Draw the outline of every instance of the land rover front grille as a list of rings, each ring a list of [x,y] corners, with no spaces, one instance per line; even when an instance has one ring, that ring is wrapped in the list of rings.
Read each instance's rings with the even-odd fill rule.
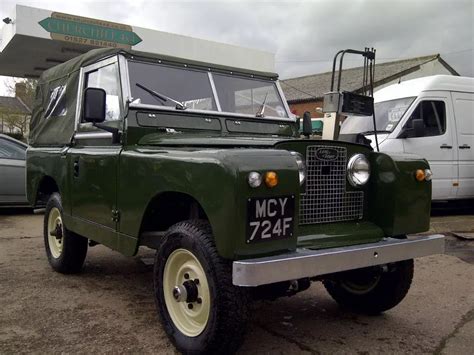
[[[333,146],[318,145],[307,147],[306,158],[307,173],[306,180],[306,189],[305,193],[301,195],[300,204],[300,224],[311,224],[326,223],[361,219],[363,215],[363,201],[364,195],[363,191],[346,191],[346,177],[347,155],[346,148]]]

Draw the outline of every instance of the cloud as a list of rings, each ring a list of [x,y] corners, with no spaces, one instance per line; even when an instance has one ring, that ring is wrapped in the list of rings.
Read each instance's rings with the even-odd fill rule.
[[[140,0],[122,1],[93,1],[85,0],[73,2],[33,0],[35,1],[17,1],[21,4],[145,27],[270,51],[276,53],[277,71],[285,78],[330,70],[333,55],[339,50],[347,48],[362,49],[367,46],[377,48],[377,61],[391,60],[438,53],[462,75],[474,76],[473,60],[474,34],[474,2],[470,0],[452,0],[448,2],[436,0],[407,0],[389,1],[379,0],[263,1],[147,1]],[[9,14],[5,11],[17,2],[12,0],[2,0],[1,19]],[[349,59],[348,64],[361,65],[360,59]]]

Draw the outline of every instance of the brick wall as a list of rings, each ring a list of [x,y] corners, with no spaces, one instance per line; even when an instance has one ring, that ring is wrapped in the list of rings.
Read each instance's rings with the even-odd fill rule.
[[[289,103],[290,108],[291,112],[301,117],[303,117],[304,112],[308,111],[311,113],[311,117],[316,118],[322,118],[323,114],[320,112],[316,111],[316,107],[318,107],[322,108],[323,102],[322,100],[314,100],[314,101],[299,103]]]

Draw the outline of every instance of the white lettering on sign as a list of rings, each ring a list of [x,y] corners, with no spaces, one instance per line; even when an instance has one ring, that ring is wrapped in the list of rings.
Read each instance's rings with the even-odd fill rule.
[[[290,229],[290,223],[292,220],[292,218],[290,217],[286,218],[284,218],[283,221],[283,234],[286,235],[286,231],[289,227]]]
[[[257,232],[259,228],[260,224],[260,222],[258,221],[253,221],[255,222],[250,222],[250,226],[254,228],[251,235],[249,241],[250,239],[250,241],[254,239]]]
[[[284,210],[286,203],[288,199],[289,198],[284,198],[282,202],[282,198],[279,199],[279,200],[281,207],[281,214],[284,215]]]
[[[249,239],[251,241],[255,239],[260,231],[260,239],[267,239],[273,236],[277,236],[279,237],[283,235],[287,235],[287,232],[290,228],[290,224],[293,219],[291,216],[286,218],[280,218],[276,220],[273,226],[271,221],[267,220],[250,222],[249,224],[252,229],[252,232]]]
[[[274,217],[276,215],[277,211],[275,210],[271,211],[272,205],[276,206],[277,205],[277,201],[274,199],[270,199],[267,204],[268,210],[268,216],[270,217]]]
[[[256,203],[256,218],[265,218],[266,216],[266,200],[261,201],[261,202],[257,200]]]
[[[277,208],[278,204],[280,205],[281,213],[283,216],[285,211],[285,206],[289,198],[280,198],[278,199],[271,199],[260,201],[256,200],[256,218],[260,218],[273,217],[277,214]]]

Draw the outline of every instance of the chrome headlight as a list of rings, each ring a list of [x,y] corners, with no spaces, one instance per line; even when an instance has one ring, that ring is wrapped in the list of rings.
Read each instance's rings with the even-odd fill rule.
[[[347,174],[348,180],[352,186],[360,186],[366,184],[369,179],[370,175],[370,165],[368,159],[362,154],[357,154],[352,156],[348,163],[347,170]]]
[[[299,179],[300,185],[304,185],[303,184],[306,178],[306,168],[303,156],[299,153],[298,152],[290,151],[291,155],[295,157],[298,169],[299,175]]]
[[[260,173],[256,172],[250,172],[248,176],[248,183],[251,187],[256,188],[260,186],[262,182],[262,177]]]

